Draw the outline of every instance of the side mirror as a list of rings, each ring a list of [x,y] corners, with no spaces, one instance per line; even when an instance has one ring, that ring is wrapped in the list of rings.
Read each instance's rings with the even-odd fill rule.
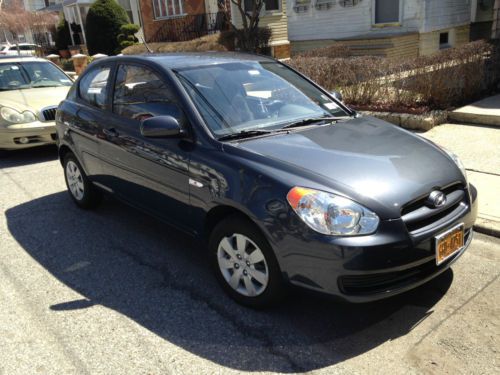
[[[333,97],[339,101],[343,102],[343,97],[341,93],[337,91],[331,91],[330,93]]]
[[[166,116],[160,116],[148,118],[142,121],[140,129],[141,133],[144,137],[153,138],[163,138],[178,137],[184,134],[178,121],[178,120],[171,116]]]

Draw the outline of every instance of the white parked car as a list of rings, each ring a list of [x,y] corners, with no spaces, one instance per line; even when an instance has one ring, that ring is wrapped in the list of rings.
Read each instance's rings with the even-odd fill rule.
[[[14,44],[6,45],[2,46],[0,50],[0,55],[10,55],[17,56],[15,55],[30,56],[35,56],[36,54],[36,49],[40,47],[35,44],[23,43],[19,43],[19,45],[18,46]]]

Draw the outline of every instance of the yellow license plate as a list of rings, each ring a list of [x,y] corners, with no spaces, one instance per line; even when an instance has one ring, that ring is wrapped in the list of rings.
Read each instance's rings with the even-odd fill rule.
[[[435,237],[436,260],[436,264],[439,265],[464,247],[464,224],[460,224],[455,227]]]

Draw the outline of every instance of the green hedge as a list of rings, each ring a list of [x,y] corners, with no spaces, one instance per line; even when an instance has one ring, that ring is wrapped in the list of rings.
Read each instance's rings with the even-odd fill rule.
[[[120,28],[124,25],[130,23],[127,13],[115,0],[96,0],[90,8],[86,20],[86,27],[87,45],[90,55],[100,53],[111,55],[120,53],[121,49],[118,39],[120,32]]]
[[[60,17],[58,25],[56,27],[56,39],[55,37],[56,48],[59,50],[64,50],[68,49],[68,46],[72,44],[71,39],[69,27],[68,23],[65,19],[63,14],[61,14]]]

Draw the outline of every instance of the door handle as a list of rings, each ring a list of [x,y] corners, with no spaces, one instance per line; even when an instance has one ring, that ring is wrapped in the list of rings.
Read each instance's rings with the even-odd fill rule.
[[[113,128],[109,128],[109,129],[104,128],[103,131],[104,134],[109,137],[114,137],[118,136],[118,135],[117,131]]]

